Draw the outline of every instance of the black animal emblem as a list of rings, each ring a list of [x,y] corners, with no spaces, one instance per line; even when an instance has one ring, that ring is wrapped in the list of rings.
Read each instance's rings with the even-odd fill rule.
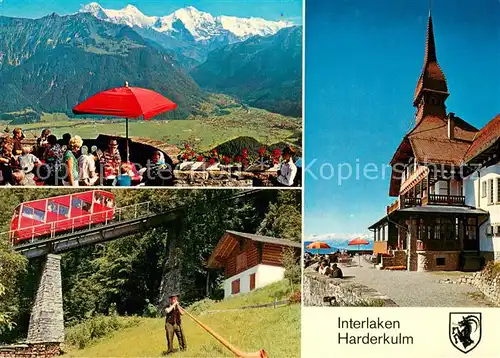
[[[464,353],[467,353],[477,346],[481,338],[481,313],[450,313],[450,340],[455,347]]]

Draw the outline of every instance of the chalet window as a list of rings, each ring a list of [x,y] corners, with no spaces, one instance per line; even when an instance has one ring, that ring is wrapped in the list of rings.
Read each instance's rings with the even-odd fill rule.
[[[238,294],[240,291],[240,279],[236,279],[238,280],[233,280],[231,284],[231,294]]]
[[[476,219],[474,218],[469,218],[468,221],[467,226],[466,239],[471,240],[473,241],[477,239],[476,232],[476,227],[477,229],[476,223]]]
[[[440,181],[439,184],[439,195],[448,195],[448,190],[449,182],[447,181]]]
[[[495,226],[494,236],[496,237],[500,237],[500,226]]]
[[[482,181],[481,184],[482,184],[481,189],[481,197],[483,198],[487,196],[487,185],[486,181]]]
[[[443,257],[440,257],[436,258],[436,266],[445,266],[445,258]]]
[[[496,202],[499,203],[500,203],[500,177],[496,179],[497,185],[497,198]]]
[[[442,228],[441,221],[438,217],[436,220],[434,233],[434,237],[431,239],[440,240],[441,238],[441,234]]]
[[[256,289],[255,288],[256,274],[254,273],[250,275],[250,290]]]
[[[489,179],[488,182],[489,186],[488,184],[489,189],[488,194],[488,204],[493,204],[494,202],[494,183],[493,179]]]
[[[487,229],[487,234],[485,235],[489,236],[492,236],[494,231],[494,227],[492,226],[488,226]]]
[[[236,271],[239,272],[246,270],[247,266],[247,256],[246,252],[243,252],[236,257]]]

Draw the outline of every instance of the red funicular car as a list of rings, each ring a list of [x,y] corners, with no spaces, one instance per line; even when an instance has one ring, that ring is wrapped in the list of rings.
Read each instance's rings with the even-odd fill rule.
[[[100,190],[93,190],[84,192],[65,195],[21,203],[14,211],[10,229],[10,240],[13,245],[19,244],[26,240],[37,239],[54,234],[81,228],[94,224],[104,223],[113,219],[115,206],[115,199],[112,193]]]

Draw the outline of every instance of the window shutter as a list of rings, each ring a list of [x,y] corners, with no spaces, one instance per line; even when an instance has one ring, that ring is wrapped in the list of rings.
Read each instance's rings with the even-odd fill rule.
[[[254,273],[250,275],[250,290],[251,290],[255,289],[256,275],[255,273]]]
[[[232,281],[231,286],[232,286],[232,290],[231,293],[234,294],[238,294],[240,291],[240,279],[239,279]]]

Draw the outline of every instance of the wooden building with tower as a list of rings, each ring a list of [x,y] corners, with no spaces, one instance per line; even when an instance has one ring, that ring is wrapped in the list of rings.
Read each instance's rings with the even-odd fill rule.
[[[438,62],[437,58],[432,16],[429,11],[423,69],[417,82],[413,104],[416,109],[414,126],[403,138],[390,162],[392,168],[389,195],[396,198],[393,204],[386,208],[386,215],[368,228],[374,232],[374,254],[381,254],[379,267],[383,268],[386,261],[395,266],[404,266],[411,271],[454,270],[476,270],[481,268],[484,260],[480,248],[480,229],[488,219],[488,211],[466,200],[463,180],[475,170],[466,164],[466,154],[478,138],[478,129],[452,113],[447,113],[445,102],[449,94],[446,78]]]
[[[282,260],[283,251],[290,249],[300,258],[301,248],[300,243],[283,239],[238,232],[232,231],[226,231],[220,240],[209,258],[207,267],[210,269],[223,269],[225,278],[224,283],[224,297],[247,292],[260,288],[283,279],[285,270]]]

